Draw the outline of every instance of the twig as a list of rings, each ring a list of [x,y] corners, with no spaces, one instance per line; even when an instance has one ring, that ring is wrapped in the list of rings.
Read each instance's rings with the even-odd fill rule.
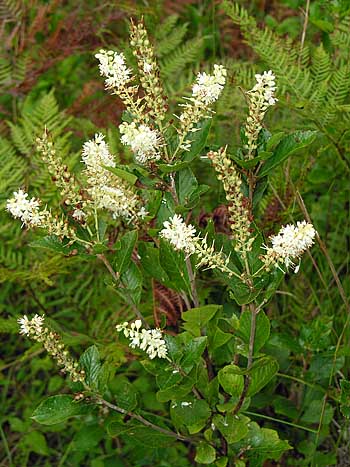
[[[306,34],[308,23],[309,18],[310,0],[306,0],[306,5],[305,16],[304,21],[302,34],[301,39],[300,51],[299,53],[298,64],[299,66],[301,62],[302,52],[304,45]]]
[[[124,415],[126,415],[140,422],[144,425],[152,429],[170,437],[183,441],[191,442],[192,440],[179,434],[156,425],[142,417],[142,416],[129,411],[124,409],[109,402],[99,397],[98,402],[99,403],[106,406],[113,410],[118,412]]]

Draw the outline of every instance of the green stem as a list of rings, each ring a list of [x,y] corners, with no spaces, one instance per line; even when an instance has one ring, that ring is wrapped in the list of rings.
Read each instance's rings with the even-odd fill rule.
[[[244,411],[241,413],[245,414],[273,421],[279,423],[291,426],[300,429],[313,433],[316,433],[316,430],[310,428],[280,419],[268,416],[258,413],[248,411]]]
[[[251,318],[250,337],[249,342],[249,346],[247,368],[247,372],[251,369],[253,361],[254,347],[256,331],[256,321],[257,311],[255,305],[252,303],[250,304]],[[233,415],[237,414],[243,405],[244,402],[247,395],[251,380],[250,375],[249,374],[245,375],[245,376],[243,389],[239,399],[236,405],[233,410]]]

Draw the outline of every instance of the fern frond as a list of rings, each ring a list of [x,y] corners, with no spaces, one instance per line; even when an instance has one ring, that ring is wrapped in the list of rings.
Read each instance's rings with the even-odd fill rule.
[[[325,81],[330,77],[331,71],[331,62],[329,54],[325,50],[322,44],[316,48],[313,54],[311,71],[313,80],[316,86]]]
[[[325,109],[325,114],[323,118],[323,124],[325,125],[329,123],[335,116],[337,112],[337,107],[342,104],[343,104],[350,91],[350,71],[349,64],[346,64],[334,72],[331,77],[329,83],[329,88],[326,96]]]
[[[156,51],[158,57],[160,58],[165,56],[169,54],[175,50],[182,42],[187,32],[188,28],[188,23],[184,23],[179,26],[172,29],[170,33],[163,38],[157,42]]]
[[[24,12],[24,7],[25,5],[23,1],[19,0],[2,0],[0,3],[0,19],[4,21],[9,22],[18,21],[19,18],[23,16]]]
[[[338,57],[336,57],[337,61],[344,60],[349,60],[350,50],[350,16],[346,16],[348,17],[343,18],[341,22],[339,22],[334,31],[330,36],[331,42],[334,47],[338,49]]]
[[[179,16],[175,14],[167,17],[161,24],[155,32],[155,37],[158,42],[158,40],[160,41],[166,38],[174,28],[177,22],[179,17]]]
[[[3,58],[0,58],[0,87],[6,87],[11,83],[12,77],[12,68],[11,63],[7,60]]]
[[[249,45],[275,73],[282,88],[280,91],[282,94],[289,90],[299,98],[307,99],[313,87],[313,82],[308,69],[304,69],[296,62],[300,52],[294,49],[290,42],[286,44],[284,40],[276,34],[266,28],[262,30],[257,25],[255,20],[251,17],[245,9],[236,3],[225,0],[223,3],[224,11],[230,16],[234,23],[239,25],[246,41]]]
[[[192,63],[199,61],[202,54],[203,42],[203,38],[196,38],[187,41],[175,50],[171,55],[171,56],[164,59],[160,62],[161,75],[164,80],[169,79],[176,80],[186,66]]]

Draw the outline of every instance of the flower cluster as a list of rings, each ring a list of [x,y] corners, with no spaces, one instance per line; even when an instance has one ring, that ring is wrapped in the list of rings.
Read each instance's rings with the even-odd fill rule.
[[[99,62],[99,66],[100,74],[106,78],[105,82],[107,88],[116,88],[118,89],[123,87],[130,81],[131,75],[131,70],[126,67],[124,54],[109,50],[107,51],[102,48],[95,56]]]
[[[133,78],[131,70],[126,66],[124,54],[109,50],[107,51],[102,49],[95,56],[99,62],[99,66],[100,74],[105,77],[105,82],[106,88],[112,90],[114,94],[118,95],[125,105],[129,112],[131,112],[136,120],[140,121],[144,120],[144,105],[141,97],[138,97],[138,86],[132,85]]]
[[[295,225],[290,224],[283,226],[278,234],[270,238],[272,246],[266,248],[266,254],[261,258],[268,269],[272,264],[278,267],[280,263],[284,263],[285,267],[293,266],[293,261],[299,258],[305,251],[311,247],[314,242],[316,232],[312,224],[308,223],[304,221],[299,222]]]
[[[50,235],[55,235],[59,237],[75,238],[75,233],[74,229],[70,228],[66,219],[55,217],[46,209],[40,210],[41,200],[34,198],[28,199],[28,193],[20,189],[18,191],[13,193],[13,198],[7,200],[7,210],[12,214],[14,218],[19,218],[27,228],[39,227],[47,230]]]
[[[62,372],[67,373],[70,375],[73,381],[79,381],[83,382],[85,378],[84,370],[79,369],[79,364],[70,356],[63,343],[60,336],[56,333],[48,329],[45,325],[45,319],[44,315],[40,316],[36,314],[31,320],[25,315],[18,320],[20,327],[20,334],[25,335],[37,342],[40,342],[48,353],[56,360],[58,365],[62,367]]]
[[[212,245],[208,245],[206,237],[202,238],[196,235],[196,230],[191,224],[187,225],[180,215],[175,214],[173,217],[163,223],[163,228],[159,234],[164,239],[168,240],[175,250],[184,252],[188,257],[196,253],[198,260],[197,267],[206,266],[207,269],[212,269],[216,268],[230,275],[230,277],[233,273],[228,267],[230,257],[225,257],[222,252],[215,252],[214,243]]]
[[[73,217],[79,221],[84,221],[88,214],[83,210],[87,208],[88,200],[83,199],[80,188],[74,176],[70,172],[67,166],[63,163],[61,158],[57,154],[52,141],[50,142],[46,128],[43,135],[41,138],[37,138],[37,147],[42,159],[45,163],[53,181],[59,189],[65,204],[73,208]],[[81,213],[77,216],[77,212]]]
[[[187,103],[180,105],[184,108],[179,118],[180,122],[180,127],[178,130],[180,141],[180,147],[184,150],[189,150],[191,145],[191,141],[185,137],[190,133],[198,130],[194,127],[202,118],[210,118],[213,112],[210,107],[219,97],[224,87],[227,73],[226,69],[220,65],[214,65],[214,71],[212,75],[210,75],[204,72],[198,74],[196,82],[192,88],[192,97],[187,98]]]
[[[106,209],[111,211],[113,218],[121,217],[131,221],[135,221],[140,217],[144,217],[146,213],[145,209],[140,205],[140,201],[138,197],[127,185],[124,181],[104,167],[115,167],[115,163],[102,134],[96,134],[93,140],[86,142],[83,147],[82,155],[82,159],[86,166],[85,172],[87,176],[88,185],[87,190],[98,209]]]
[[[210,75],[204,72],[198,73],[196,82],[192,88],[192,94],[193,98],[206,105],[209,105],[215,102],[219,97],[224,87],[226,79],[227,72],[225,68],[221,65],[215,64],[213,73],[214,74]]]
[[[175,214],[173,217],[163,223],[163,229],[161,230],[159,235],[169,241],[175,250],[179,251],[183,251],[189,256],[194,253],[195,253],[196,249],[195,245],[196,243],[196,230],[191,224],[187,225],[184,221],[180,215]]]
[[[248,149],[248,158],[250,159],[254,157],[254,153],[257,147],[257,140],[262,127],[262,122],[269,107],[275,105],[278,100],[274,95],[276,90],[275,77],[271,70],[262,74],[256,74],[255,77],[257,82],[253,88],[247,94],[249,101],[249,113],[245,128],[247,139],[246,149]]]
[[[130,340],[130,347],[134,348],[138,347],[139,348],[147,353],[150,359],[154,359],[155,357],[162,358],[167,358],[167,349],[166,344],[159,329],[146,329],[142,328],[142,320],[137,320],[129,325],[128,321],[116,326],[117,331],[119,332],[123,331],[124,335]]]
[[[143,21],[141,21],[135,25],[131,20],[130,35],[130,44],[133,49],[133,53],[137,60],[140,78],[140,82],[145,92],[144,98],[147,108],[148,114],[159,124],[164,120],[167,109],[166,98],[164,94],[163,86],[161,82],[159,68],[155,58],[155,54],[153,46],[150,43]]]
[[[13,217],[21,220],[23,224],[29,227],[34,227],[39,226],[43,223],[44,216],[43,212],[41,212],[39,208],[40,204],[39,200],[33,197],[30,199],[28,199],[28,193],[20,189],[18,191],[13,193],[13,198],[7,200],[7,210],[11,213]]]
[[[149,126],[142,124],[137,127],[135,123],[130,123],[124,122],[119,127],[121,134],[122,134],[121,141],[124,145],[129,145],[134,153],[137,161],[141,164],[145,164],[151,161],[157,160],[160,158],[161,138],[159,132],[150,128]]]
[[[226,154],[226,148],[222,148],[216,152],[212,151],[208,153],[208,157],[212,162],[217,173],[217,177],[222,183],[226,194],[226,198],[229,203],[228,210],[233,239],[235,240],[235,249],[242,252],[250,250],[253,240],[250,234],[250,227],[251,221],[248,207],[248,203],[241,190],[242,180],[231,159]]]

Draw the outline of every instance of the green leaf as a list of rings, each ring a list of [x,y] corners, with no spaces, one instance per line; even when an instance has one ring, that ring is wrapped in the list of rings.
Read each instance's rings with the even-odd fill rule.
[[[138,254],[140,255],[142,267],[144,268],[145,272],[158,281],[166,285],[170,283],[169,278],[165,271],[162,267],[160,263],[160,254],[159,249],[154,246],[153,244],[145,242],[140,242],[138,245]]]
[[[44,400],[35,410],[31,418],[37,422],[44,425],[53,425],[64,421],[71,417],[85,413],[88,408],[81,403],[75,402],[71,396],[67,395],[55,395],[57,396],[52,396]]]
[[[82,367],[84,368],[86,377],[85,378],[86,384],[93,389],[98,389],[99,377],[101,366],[99,353],[98,348],[94,345],[92,345],[82,354],[79,361]]]
[[[216,451],[214,447],[203,441],[200,441],[196,449],[196,452],[195,461],[201,464],[211,464],[215,461],[216,457]]]
[[[175,426],[179,428],[184,425],[189,429],[190,435],[199,432],[205,425],[211,413],[209,406],[205,400],[201,399],[193,399],[193,397],[189,396],[188,399],[183,400],[171,401],[170,411],[171,417]]]
[[[61,254],[68,255],[72,254],[72,252],[84,253],[86,254],[85,248],[80,245],[75,243],[74,245],[68,245],[68,242],[60,240],[57,236],[53,235],[49,235],[38,239],[30,243],[30,246],[33,247],[48,249]]]
[[[128,269],[122,274],[121,278],[124,288],[120,288],[119,291],[123,296],[124,293],[127,302],[130,297],[135,304],[139,304],[141,299],[143,279],[143,277],[138,267],[134,262],[130,262]]]
[[[248,451],[249,460],[251,460],[250,465],[255,466],[262,466],[265,460],[269,459],[278,460],[285,451],[291,449],[291,447],[287,441],[280,440],[278,434],[275,430],[264,428],[260,428],[256,422],[250,422],[248,435],[244,439],[244,444],[251,447]]]
[[[178,171],[189,166],[190,162],[177,162],[179,163],[171,164],[159,164],[158,167],[163,173],[173,173]]]
[[[114,379],[112,389],[118,406],[126,410],[131,411],[136,408],[138,403],[137,398],[137,391],[135,388],[125,377],[120,376]]]
[[[192,195],[198,187],[198,183],[196,178],[190,168],[186,168],[178,172],[177,171],[176,181],[176,188],[180,204],[185,206],[190,200]]]
[[[311,401],[307,406],[305,411],[300,420],[305,423],[318,424],[320,421],[320,414],[322,413],[323,403],[323,399],[317,399]],[[326,403],[323,419],[323,424],[326,425],[330,423],[333,417],[334,412],[334,408],[330,404]]]
[[[25,434],[21,441],[29,450],[29,452],[33,452],[40,455],[45,456],[49,455],[49,449],[45,438],[43,434],[37,431],[32,431],[26,434]]]
[[[165,239],[160,239],[160,251],[159,253],[160,263],[163,269],[165,270],[169,277],[171,282],[171,287],[177,291],[184,291],[191,296],[191,290],[190,283],[185,260],[184,253],[182,252],[175,251],[169,243]]]
[[[185,161],[191,161],[201,153],[205,146],[208,137],[212,122],[212,119],[206,119],[197,125],[198,130],[194,133],[190,133],[189,138],[192,142],[190,150],[185,153],[184,158]]]
[[[253,365],[249,372],[251,379],[247,395],[251,396],[259,392],[273,377],[277,372],[279,368],[278,362],[273,358],[268,356],[257,360]]]
[[[130,184],[133,185],[135,184],[137,180],[137,176],[125,170],[115,167],[107,166],[103,166],[103,168],[113,173],[120,178],[126,181]]]
[[[278,165],[282,163],[286,159],[297,151],[311,144],[315,139],[318,132],[309,130],[307,131],[297,131],[283,138],[277,146],[273,154],[265,163],[259,173],[260,178],[267,174]]]
[[[182,369],[187,375],[191,371],[194,366],[198,363],[203,352],[207,344],[207,337],[205,336],[203,337],[198,337],[192,340],[185,346],[184,351],[184,356],[180,363]]]
[[[228,414],[224,416],[220,415],[214,415],[213,422],[215,426],[221,433],[225,437],[226,441],[230,444],[237,442],[244,438],[248,433],[248,425],[250,421],[248,417],[241,415],[236,415]]]
[[[270,334],[270,321],[262,310],[256,315],[256,327],[254,345],[254,355],[258,353],[268,339]],[[238,336],[241,337],[245,344],[249,345],[250,336],[251,320],[251,311],[247,310],[242,312],[239,323],[239,329],[237,333]]]
[[[174,438],[158,432],[152,429],[133,421],[127,423],[123,423],[118,420],[114,420],[108,424],[107,429],[109,436],[114,437],[123,437],[128,438],[134,445],[136,441],[137,442],[145,445],[147,449],[157,449],[167,445],[174,442]]]
[[[202,307],[192,309],[186,312],[182,313],[182,318],[185,322],[184,325],[184,329],[190,332],[195,336],[201,336],[201,329],[204,328],[209,321],[214,318],[218,310],[222,308],[221,305],[207,305]]]
[[[80,430],[76,432],[72,441],[72,446],[73,450],[76,450],[86,452],[91,452],[92,449],[99,444],[99,442],[103,439],[105,435],[105,431],[97,424],[92,424],[94,425],[88,424],[90,425],[83,426]]]
[[[240,370],[238,366],[231,364],[221,369],[218,373],[218,378],[220,385],[224,388],[225,392],[233,396],[238,397],[241,395],[244,385],[244,378],[242,374],[240,374]]]
[[[114,259],[114,264],[116,272],[120,274],[124,273],[128,268],[130,264],[132,255],[138,235],[136,230],[126,233],[117,244],[116,247],[117,251],[115,252]]]
[[[217,348],[221,347],[231,340],[233,336],[232,334],[224,332],[219,328],[217,327],[215,330],[215,332],[210,341],[211,341],[210,349],[213,350],[217,349]]]

